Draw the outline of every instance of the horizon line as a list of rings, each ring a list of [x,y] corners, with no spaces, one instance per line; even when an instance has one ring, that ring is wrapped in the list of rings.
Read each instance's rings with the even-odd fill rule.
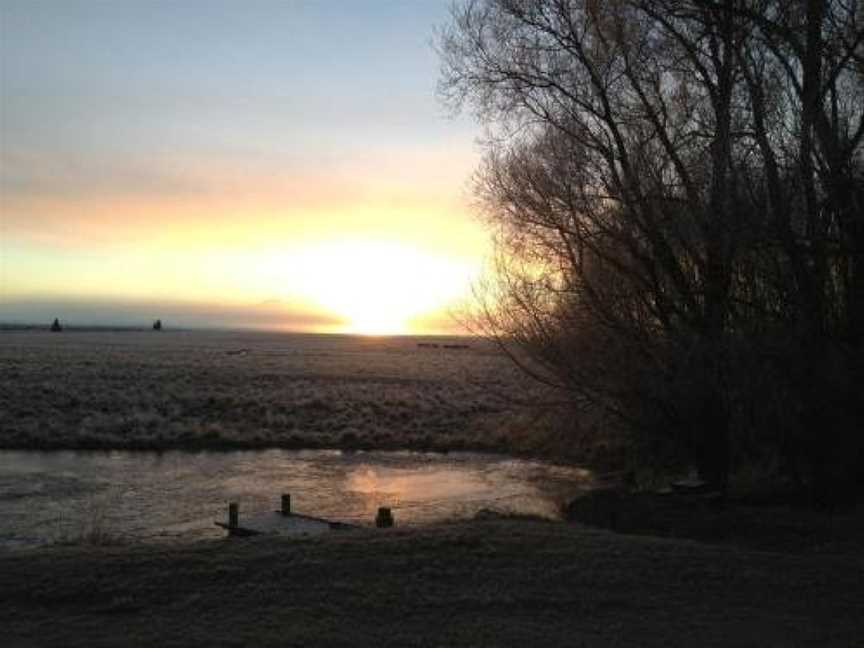
[[[342,331],[309,331],[261,326],[236,326],[202,325],[166,326],[163,322],[163,328],[153,334],[169,332],[194,332],[198,331],[217,332],[260,333],[296,335],[353,337],[367,338],[428,337],[445,337],[472,338],[476,335],[453,333],[424,333],[418,332],[373,334]],[[113,324],[109,323],[84,323],[66,324],[61,321],[63,332],[142,332],[153,331],[152,325]],[[0,332],[31,331],[42,331],[50,333],[51,324],[42,322],[12,322],[0,321]]]

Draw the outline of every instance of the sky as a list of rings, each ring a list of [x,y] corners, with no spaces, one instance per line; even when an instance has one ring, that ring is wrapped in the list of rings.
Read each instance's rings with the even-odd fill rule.
[[[446,24],[450,0],[204,1],[0,0],[0,322],[50,322],[56,316],[70,324],[148,324],[159,316],[167,326],[229,326],[366,333],[455,332],[449,313],[467,298],[488,253],[488,237],[471,209],[468,182],[478,163],[477,127],[467,116],[454,117],[435,98],[440,63],[432,45],[436,29]]]

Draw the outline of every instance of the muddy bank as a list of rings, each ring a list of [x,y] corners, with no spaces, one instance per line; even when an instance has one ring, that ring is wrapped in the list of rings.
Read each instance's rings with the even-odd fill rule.
[[[796,499],[788,494],[762,502],[751,493],[732,493],[723,501],[710,492],[703,495],[645,492],[631,493],[615,488],[600,488],[580,494],[565,507],[564,515],[570,521],[625,534],[687,539],[748,549],[801,554],[833,554],[862,555],[861,549],[864,545],[864,508],[859,507],[830,513],[815,510],[805,501]]]
[[[850,646],[864,634],[864,561],[857,557],[799,556],[713,547],[692,542],[625,536],[563,524],[498,520],[441,526],[421,531],[362,531],[305,541],[261,539],[204,543],[187,547],[63,548],[0,556],[0,614],[4,620],[4,646],[184,645],[314,645],[371,646],[403,645],[686,646]]]

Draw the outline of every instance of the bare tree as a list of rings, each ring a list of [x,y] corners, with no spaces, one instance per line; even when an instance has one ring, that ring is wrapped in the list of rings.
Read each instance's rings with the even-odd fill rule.
[[[864,196],[861,155],[864,118],[864,7],[858,2],[817,0],[809,2],[767,2],[735,9],[752,25],[748,47],[740,49],[740,67],[752,116],[749,125],[760,165],[759,184],[754,190],[761,193],[785,275],[774,278],[774,284],[782,287],[782,321],[796,347],[786,360],[797,379],[791,391],[801,410],[800,449],[807,453],[814,470],[818,499],[825,501],[836,497],[828,490],[849,487],[848,480],[864,463],[860,434],[862,359],[864,324]]]
[[[476,190],[498,245],[498,283],[480,313],[488,331],[553,382],[571,391],[578,406],[603,409],[629,424],[643,438],[661,427],[679,442],[707,478],[725,488],[732,454],[732,412],[742,409],[732,365],[747,350],[780,331],[801,330],[809,344],[803,367],[824,366],[827,340],[836,332],[860,349],[861,293],[861,100],[861,10],[856,2],[779,2],[635,0],[468,0],[455,10],[450,28],[441,35],[442,96],[455,107],[471,106],[489,129],[487,157],[476,178]]]

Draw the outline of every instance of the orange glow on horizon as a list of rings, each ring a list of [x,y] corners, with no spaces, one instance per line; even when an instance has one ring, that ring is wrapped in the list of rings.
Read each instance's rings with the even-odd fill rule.
[[[419,317],[444,310],[452,302],[463,297],[473,277],[474,269],[469,263],[440,254],[431,253],[404,242],[382,240],[351,239],[307,245],[283,260],[285,276],[302,277],[301,287],[304,298],[320,305],[322,309],[345,319],[347,323],[343,332],[368,335],[393,335],[415,332],[411,323]]]
[[[468,296],[489,248],[488,236],[457,198],[447,195],[443,183],[420,187],[410,182],[387,189],[385,179],[358,174],[364,191],[343,187],[334,193],[323,179],[310,179],[306,186],[279,187],[272,177],[249,178],[244,192],[234,186],[180,195],[144,195],[130,194],[16,197],[10,203],[12,217],[6,225],[15,246],[9,248],[4,290],[5,298],[89,300],[101,307],[110,303],[175,303],[198,313],[213,313],[206,323],[217,325],[220,307],[249,317],[250,325],[274,326],[283,312],[287,327],[313,331],[377,335],[449,332],[460,330],[447,319],[451,306]]]

